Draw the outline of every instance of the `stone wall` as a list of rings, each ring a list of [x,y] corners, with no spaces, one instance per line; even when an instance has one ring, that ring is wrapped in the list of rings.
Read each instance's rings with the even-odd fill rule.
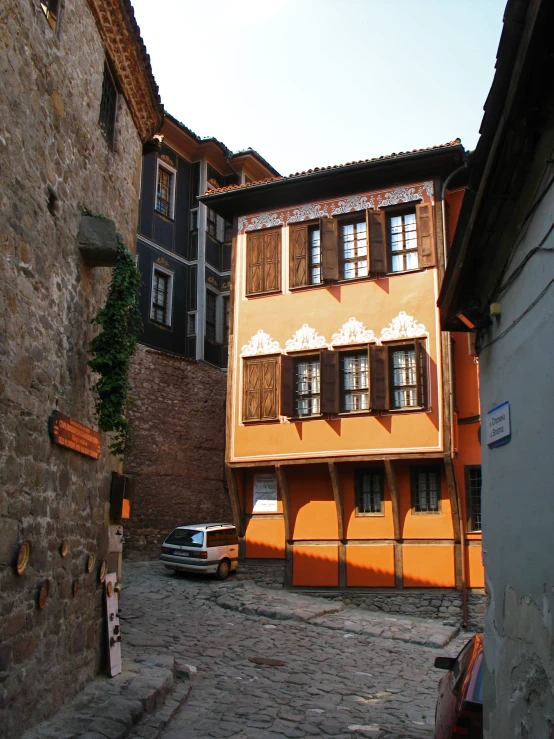
[[[231,509],[224,483],[225,410],[226,373],[208,364],[164,353],[141,346],[133,359],[131,420],[134,426],[133,450],[125,459],[124,472],[136,479],[136,490],[130,519],[125,528],[125,556],[138,549],[159,552],[159,546],[167,534],[178,524],[217,521],[232,521]]]
[[[110,272],[107,268],[91,269],[84,266],[75,243],[84,207],[112,218],[130,246],[134,243],[140,171],[141,143],[123,97],[118,102],[115,149],[110,150],[98,126],[105,51],[86,0],[62,3],[61,24],[53,33],[37,0],[0,0],[0,75],[3,83],[0,99],[0,373],[0,728],[0,735],[14,737],[52,713],[96,674],[102,663],[102,589],[98,582],[97,565],[91,575],[84,572],[87,555],[94,552],[98,561],[109,552],[108,506],[110,474],[116,463],[107,452],[108,440],[104,435],[102,457],[96,461],[51,444],[47,431],[47,418],[55,408],[89,426],[95,425],[87,347],[94,331],[89,322],[104,301]],[[31,541],[31,558],[26,572],[18,577],[14,565],[19,543],[26,539]],[[50,579],[50,594],[43,610],[37,608],[37,587],[44,578]],[[59,546],[64,538],[69,539],[69,554],[62,559]],[[72,581],[79,580],[79,594],[72,596]]]

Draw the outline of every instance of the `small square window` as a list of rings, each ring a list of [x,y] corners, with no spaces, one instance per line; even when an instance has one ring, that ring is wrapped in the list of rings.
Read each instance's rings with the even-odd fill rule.
[[[174,215],[174,194],[175,172],[168,167],[158,162],[156,193],[156,202],[155,209],[164,216],[171,219]]]
[[[468,531],[473,532],[480,532],[482,529],[481,514],[481,499],[482,479],[481,466],[466,466],[466,490],[468,518]]]
[[[100,107],[99,124],[104,136],[110,147],[113,147],[114,140],[117,104],[117,90],[114,78],[107,63],[105,63]]]
[[[441,477],[439,468],[435,467],[420,467],[418,468],[412,468],[411,480],[412,486],[412,504],[415,512],[430,513],[439,512],[439,505],[441,489]]]
[[[383,500],[384,476],[382,470],[356,469],[355,477],[356,512],[359,514],[379,514],[383,513]]]

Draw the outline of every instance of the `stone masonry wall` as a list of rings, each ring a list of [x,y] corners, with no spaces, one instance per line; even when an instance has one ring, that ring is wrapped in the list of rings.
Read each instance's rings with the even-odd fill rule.
[[[133,407],[130,416],[135,429],[132,452],[125,460],[124,472],[136,479],[136,490],[130,519],[125,528],[125,556],[136,550],[159,552],[159,545],[176,524],[215,521],[233,521],[229,500],[224,483],[225,410],[226,373],[206,363],[182,358],[140,346],[133,360],[132,385]]]
[[[83,207],[113,219],[129,245],[134,245],[141,157],[141,143],[123,98],[118,101],[115,150],[109,148],[98,126],[105,51],[86,0],[62,1],[61,24],[53,33],[37,0],[0,0],[0,224],[0,538],[0,735],[12,738],[52,713],[96,674],[102,663],[103,646],[102,591],[95,566],[93,574],[85,574],[87,553],[94,553],[98,561],[107,555],[109,532],[107,516],[110,475],[117,462],[107,453],[108,439],[103,435],[103,454],[98,462],[52,444],[47,433],[47,418],[55,407],[86,425],[96,427],[87,348],[94,331],[89,322],[104,302],[110,270],[86,268],[75,243]],[[23,576],[16,575],[15,562],[19,543],[26,539],[31,541],[31,561]],[[45,578],[50,579],[50,592],[45,608],[37,609],[38,585]],[[69,554],[63,560],[59,552],[62,539],[69,538]],[[72,596],[72,581],[79,580],[79,594]]]

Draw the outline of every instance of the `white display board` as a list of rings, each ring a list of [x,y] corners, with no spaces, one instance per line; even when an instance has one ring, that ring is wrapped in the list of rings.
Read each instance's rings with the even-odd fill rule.
[[[253,484],[253,513],[266,513],[278,511],[277,500],[277,478],[275,474],[260,474],[254,475]]]

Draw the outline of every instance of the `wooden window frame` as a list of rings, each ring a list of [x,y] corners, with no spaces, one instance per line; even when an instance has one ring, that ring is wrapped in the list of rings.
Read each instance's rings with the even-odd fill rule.
[[[322,371],[321,352],[297,355],[293,356],[294,364],[294,393],[293,404],[294,414],[291,419],[301,421],[322,417],[321,403],[322,397]],[[319,372],[319,393],[309,393],[302,396],[312,398],[318,397],[319,403],[319,412],[303,415],[299,415],[297,411],[298,401],[299,398],[297,368],[300,363],[305,362],[315,363],[317,360]]]
[[[338,357],[339,387],[340,400],[339,403],[339,416],[348,417],[358,415],[366,415],[372,412],[371,401],[371,348],[375,344],[359,344],[361,345],[342,346],[336,350]],[[367,374],[368,378],[367,389],[367,409],[345,410],[345,401],[347,394],[344,381],[345,372],[344,374],[343,361],[345,356],[352,355],[367,355]]]
[[[441,514],[442,510],[442,477],[441,470],[439,465],[419,465],[410,467],[411,508],[412,515],[434,515]],[[438,479],[437,498],[437,508],[432,510],[418,510],[419,500],[419,496],[417,477],[421,472],[425,472],[426,474],[435,473]],[[429,491],[425,494],[429,497]]]
[[[111,150],[114,146],[119,94],[115,76],[113,73],[107,60],[105,60],[98,123],[104,137]],[[109,97],[113,97],[113,106],[110,101],[109,107],[107,101]]]
[[[426,411],[430,410],[429,393],[430,380],[429,373],[429,363],[427,349],[427,337],[417,337],[413,339],[382,343],[382,347],[385,351],[386,375],[386,408],[380,408],[392,413],[406,413]],[[391,357],[392,353],[404,347],[414,347],[416,362],[416,387],[417,405],[413,406],[394,406],[394,369]]]
[[[482,465],[464,465],[465,480],[466,500],[467,528],[467,533],[482,533]],[[479,512],[474,511],[473,499],[471,481],[471,472],[479,470],[481,483],[480,490],[480,499]],[[474,526],[474,516],[478,515],[480,520],[481,525],[478,528]]]
[[[280,422],[280,404],[282,391],[281,384],[281,355],[258,355],[256,356],[242,358],[242,423],[246,425],[273,422]],[[258,377],[258,387],[250,387],[250,367],[257,367]],[[273,365],[273,388],[269,384],[266,369]],[[267,408],[267,400],[272,401],[274,413],[264,413],[264,407]],[[251,413],[252,401],[257,402],[257,414]]]
[[[384,468],[368,467],[366,468],[354,468],[354,488],[355,510],[355,517],[384,517],[385,513],[384,508]],[[364,493],[360,486],[363,476],[368,474],[375,476],[379,479],[380,493],[380,511],[360,511],[360,495]]]
[[[368,227],[368,219],[365,211],[359,211],[345,218],[338,219],[339,238],[338,243],[339,249],[340,271],[340,281],[349,282],[371,278],[370,265],[369,240]],[[354,257],[346,259],[344,255],[344,241],[343,226],[354,225],[364,222],[366,230],[366,253],[365,257]],[[367,265],[367,274],[363,275],[356,275],[349,277],[345,277],[345,264],[356,264],[361,261],[365,261]],[[354,242],[358,241],[355,237]],[[354,232],[356,235],[356,228]]]
[[[176,175],[177,173],[175,169],[158,159],[156,177],[155,200],[155,209],[156,213],[169,220],[174,220],[175,199],[176,185]],[[159,195],[160,170],[169,177],[169,200],[160,200]],[[166,214],[163,209],[159,207],[159,202],[167,203],[168,212]]]
[[[385,216],[387,275],[393,275],[411,273],[436,266],[435,242],[433,220],[433,204],[415,200],[413,203],[391,206],[381,209]],[[408,214],[415,214],[416,224],[416,244],[418,260],[418,264],[416,268],[392,271],[392,249],[391,218]],[[394,255],[413,253],[415,249],[403,250]]]
[[[246,297],[254,297],[271,294],[281,293],[281,271],[282,227],[265,229],[246,233]],[[274,286],[271,288],[270,270],[273,264]],[[271,241],[275,241],[272,247]],[[273,255],[273,260],[269,257]],[[254,252],[257,247],[258,251]]]
[[[174,274],[171,270],[166,269],[155,263],[154,262],[152,269],[149,321],[159,327],[171,330],[172,326],[173,300],[173,284]],[[154,288],[155,284],[156,274],[160,275],[167,279],[165,296],[166,300],[163,306],[155,303]],[[164,308],[165,316],[164,322],[157,320],[153,315],[155,310]]]

